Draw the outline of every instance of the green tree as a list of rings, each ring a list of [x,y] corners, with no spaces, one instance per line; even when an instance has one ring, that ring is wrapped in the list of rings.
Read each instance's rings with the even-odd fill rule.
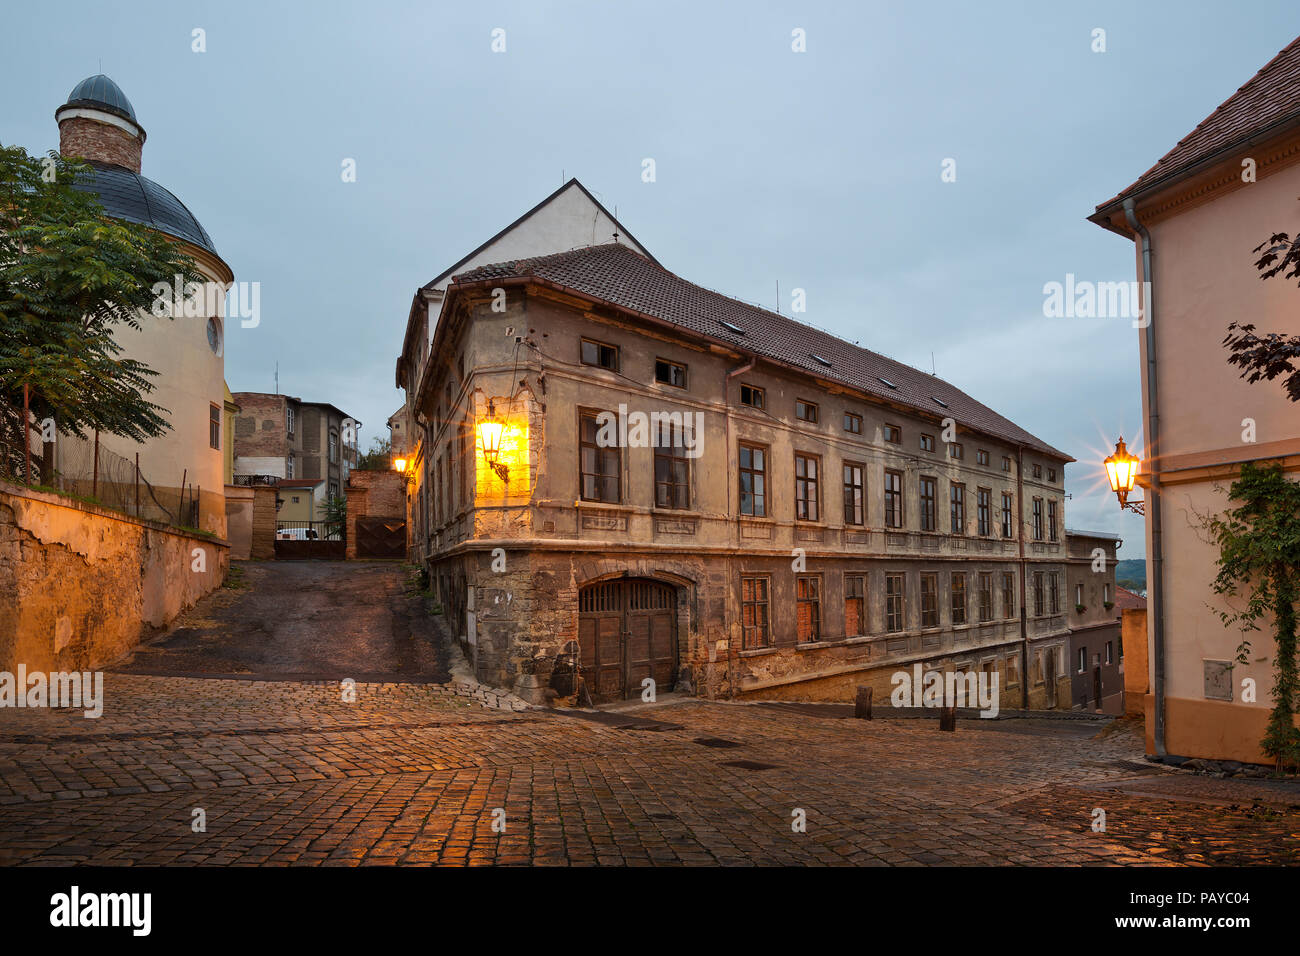
[[[26,384],[35,423],[51,417],[63,431],[83,438],[96,430],[139,442],[162,434],[169,428],[164,409],[148,400],[157,372],[138,361],[125,357],[115,334],[120,328],[141,329],[153,318],[154,284],[202,282],[193,261],[175,241],[146,226],[108,218],[94,195],[73,185],[90,167],[51,153],[45,158],[29,156],[22,147],[0,147],[0,466],[15,475],[23,458],[23,389]]]
[[[1295,724],[1300,683],[1297,678],[1296,641],[1296,604],[1300,597],[1300,483],[1287,480],[1280,463],[1265,465],[1245,463],[1228,496],[1241,504],[1210,520],[1210,528],[1220,548],[1219,570],[1213,586],[1217,594],[1246,597],[1245,610],[1219,612],[1225,626],[1240,625],[1243,631],[1258,631],[1261,619],[1272,615],[1276,650],[1274,665],[1273,707],[1261,748],[1277,760],[1278,767],[1300,764],[1300,733]],[[1238,661],[1245,664],[1251,643],[1246,639],[1239,648]]]
[[[335,496],[329,496],[327,499],[317,504],[318,520],[325,523],[325,532],[323,537],[332,539],[336,534],[341,538],[345,537],[347,518],[347,503],[345,497]]]
[[[392,467],[392,454],[391,441],[386,438],[374,438],[370,450],[360,456],[357,467],[364,470],[387,469]]]

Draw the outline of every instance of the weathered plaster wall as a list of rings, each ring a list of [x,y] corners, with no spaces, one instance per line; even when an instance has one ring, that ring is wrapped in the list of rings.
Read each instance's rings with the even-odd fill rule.
[[[251,487],[225,485],[227,533],[231,549],[230,556],[232,560],[246,560],[250,558],[253,538],[253,521],[255,490]]]
[[[55,495],[27,490],[0,484],[0,669],[13,671],[22,662],[30,670],[96,669],[121,657],[154,629],[166,626],[201,597],[220,586],[229,563],[229,546],[225,540],[185,534],[163,525],[144,522]]]

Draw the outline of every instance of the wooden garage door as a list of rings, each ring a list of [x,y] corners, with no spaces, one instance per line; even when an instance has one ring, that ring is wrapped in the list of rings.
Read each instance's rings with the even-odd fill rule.
[[[672,688],[676,666],[676,604],[674,588],[659,582],[639,579],[622,579],[592,585],[579,591],[579,639],[582,674],[594,701],[605,702],[641,696],[643,678],[653,677],[657,692],[666,692]]]

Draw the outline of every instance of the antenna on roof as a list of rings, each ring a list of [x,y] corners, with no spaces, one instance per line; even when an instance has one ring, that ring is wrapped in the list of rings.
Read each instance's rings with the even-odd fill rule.
[[[612,237],[614,242],[617,243],[619,238],[619,234],[617,228],[617,214],[618,208],[616,203],[614,212],[615,228]]]
[[[278,360],[275,364],[274,380],[275,386],[275,390],[274,394],[279,395],[278,372]]]
[[[933,350],[931,354],[932,362],[932,376],[937,376],[937,371],[936,373],[935,366],[934,353]]]
[[[776,286],[776,312],[780,315],[780,298],[779,283],[779,279],[777,279],[775,284]]]

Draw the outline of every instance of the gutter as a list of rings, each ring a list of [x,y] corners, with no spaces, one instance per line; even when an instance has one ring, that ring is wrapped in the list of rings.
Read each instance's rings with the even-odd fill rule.
[[[727,470],[727,514],[736,514],[736,520],[730,523],[730,532],[733,536],[731,549],[733,553],[739,548],[739,532],[740,520],[738,483],[733,483],[732,454],[732,403],[730,397],[730,385],[733,379],[752,370],[757,365],[757,359],[751,356],[748,362],[728,371],[725,379],[723,400],[725,409],[726,439],[725,457]],[[739,649],[735,647],[735,634],[728,627],[728,669],[727,682],[729,699],[735,699],[738,689]],[[728,587],[737,581],[734,555],[727,558],[728,568]],[[737,507],[733,513],[730,506],[733,491],[737,496]],[[768,491],[765,484],[764,491],[766,504]]]
[[[1165,757],[1165,652],[1163,570],[1163,545],[1159,469],[1151,466],[1159,454],[1159,408],[1158,401],[1152,241],[1149,232],[1137,217],[1134,198],[1124,200],[1123,207],[1127,221],[1141,239],[1141,281],[1144,292],[1145,345],[1147,366],[1147,397],[1148,418],[1145,444],[1148,450],[1149,483],[1146,487],[1145,507],[1151,530],[1151,551],[1149,557],[1151,576],[1148,607],[1154,610],[1152,621],[1153,658],[1152,665],[1152,689],[1155,700],[1153,738],[1156,756]]]

